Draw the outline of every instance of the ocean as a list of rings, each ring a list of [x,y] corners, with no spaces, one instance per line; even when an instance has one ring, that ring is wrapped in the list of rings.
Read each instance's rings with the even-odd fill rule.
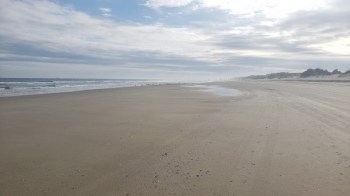
[[[114,88],[139,86],[154,85],[164,84],[169,82],[158,80],[134,79],[76,79],[42,78],[0,78],[0,97],[18,96],[29,95],[42,94],[46,94],[64,92],[83,91],[81,90],[99,89]]]

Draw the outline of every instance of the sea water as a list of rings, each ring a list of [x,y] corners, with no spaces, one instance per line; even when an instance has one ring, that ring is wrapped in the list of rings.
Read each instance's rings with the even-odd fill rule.
[[[143,86],[150,85],[157,85],[167,83],[164,81],[156,80],[134,79],[62,79],[54,78],[56,79],[48,78],[0,78],[0,97],[17,96],[27,95],[44,94],[64,92],[69,92],[85,90],[96,89],[116,88],[123,87]]]

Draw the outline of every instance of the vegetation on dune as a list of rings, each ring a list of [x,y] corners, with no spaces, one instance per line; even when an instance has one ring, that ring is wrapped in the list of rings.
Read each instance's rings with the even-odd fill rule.
[[[295,78],[299,78],[318,77],[334,75],[338,75],[340,77],[350,77],[350,70],[347,71],[343,73],[337,69],[336,69],[331,72],[330,72],[327,70],[326,70],[318,68],[314,69],[308,69],[305,71],[301,73],[292,73],[284,72],[274,73],[263,75],[252,75],[245,78],[250,79],[276,79]]]
[[[337,69],[333,70],[331,74],[342,74],[342,72]]]
[[[317,68],[315,69],[309,69],[305,71],[302,73],[301,73],[300,77],[302,78],[314,76],[322,76],[331,75],[331,73],[327,70],[325,70]]]

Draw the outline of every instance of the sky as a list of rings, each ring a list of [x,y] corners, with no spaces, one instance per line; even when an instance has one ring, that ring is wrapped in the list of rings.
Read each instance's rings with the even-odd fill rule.
[[[224,79],[255,74],[262,74],[276,72],[301,72],[308,68],[337,69],[344,71],[350,69],[350,0],[172,0],[12,0],[0,0],[0,77],[33,77],[48,78],[52,77],[71,78],[126,78],[171,79]]]

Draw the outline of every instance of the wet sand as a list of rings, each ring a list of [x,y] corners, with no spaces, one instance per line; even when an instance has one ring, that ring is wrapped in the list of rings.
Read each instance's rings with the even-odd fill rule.
[[[277,82],[244,81],[220,83],[214,85],[239,89],[243,93],[238,96],[221,96],[176,85],[140,87],[102,90],[6,98],[0,98],[0,195],[237,195],[270,195],[346,196],[350,194],[350,83]]]

